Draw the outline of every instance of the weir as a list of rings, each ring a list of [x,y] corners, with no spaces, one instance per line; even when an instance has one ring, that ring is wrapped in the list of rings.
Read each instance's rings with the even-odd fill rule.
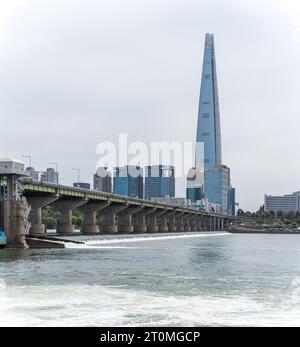
[[[176,207],[176,206],[152,202],[148,200],[139,199],[96,191],[53,184],[34,182],[26,178],[24,164],[18,161],[10,159],[0,160],[0,230],[4,230],[7,237],[7,247],[27,247],[25,234],[31,237],[31,245],[33,237],[47,237],[47,231],[42,219],[42,209],[50,206],[56,209],[60,214],[60,220],[57,226],[57,233],[64,235],[80,235],[75,230],[72,219],[72,211],[79,211],[83,216],[82,234],[119,233],[185,232],[196,231],[222,231],[228,228],[230,217],[197,209]]]

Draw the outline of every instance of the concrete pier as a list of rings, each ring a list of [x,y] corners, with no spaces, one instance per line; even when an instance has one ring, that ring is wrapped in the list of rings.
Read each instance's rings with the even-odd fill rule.
[[[178,213],[175,215],[176,223],[177,232],[184,232],[185,230],[184,225],[184,221],[183,219],[184,213]]]
[[[168,231],[171,232],[177,232],[178,228],[177,230],[176,217],[176,212],[169,212],[167,213],[168,225]]]
[[[133,219],[133,215],[134,215],[139,212],[144,208],[140,206],[141,207],[129,207],[118,214],[118,232],[121,233],[133,233],[134,231]]]
[[[127,205],[119,205],[121,206],[114,205],[116,206],[111,206],[103,210],[100,211],[102,219],[101,230],[102,233],[113,234],[118,232],[117,214],[123,210],[127,208]]]
[[[191,227],[190,220],[192,218],[188,215],[184,215],[182,219],[183,219],[184,232],[190,232],[192,230]]]
[[[72,222],[72,211],[77,209],[81,206],[87,203],[87,201],[85,200],[74,199],[74,200],[61,199],[61,200],[56,201],[52,204],[60,213],[61,214],[59,226],[58,224],[57,229],[57,233],[62,234],[73,234],[75,231],[75,227]]]
[[[134,215],[134,232],[141,233],[145,233],[147,232],[146,217],[155,211],[155,209],[153,208],[144,208],[144,209]]]
[[[158,232],[164,233],[162,232],[167,232],[169,231],[168,220],[168,213],[167,211],[161,215],[157,217],[158,228]]]
[[[150,214],[146,217],[147,231],[147,232],[152,233],[157,232],[159,231],[158,218],[167,212],[165,211],[159,211],[155,210],[154,212]]]
[[[43,208],[49,205],[60,198],[57,194],[53,196],[47,196],[37,197],[39,196],[32,197],[28,197],[27,200],[28,204],[31,208],[29,218],[31,225],[29,232],[32,235],[41,235],[46,233],[46,228],[44,224],[42,224],[42,208]]]
[[[190,219],[190,223],[191,231],[198,231],[197,226],[197,217],[194,217]]]
[[[4,229],[6,233],[7,239],[7,248],[27,248],[27,244],[25,238],[25,206],[23,202],[19,201],[12,200],[10,201],[2,201],[2,205],[4,209]]]
[[[104,202],[102,202],[96,203],[89,202],[76,209],[84,215],[84,220],[83,224],[81,228],[81,233],[84,234],[90,235],[95,234],[99,234],[100,232],[99,226],[97,224],[97,212],[98,212],[110,206],[110,203]]]

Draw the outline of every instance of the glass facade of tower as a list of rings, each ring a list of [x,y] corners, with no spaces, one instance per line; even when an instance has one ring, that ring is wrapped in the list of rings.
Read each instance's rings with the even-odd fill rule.
[[[229,202],[228,197],[229,199],[230,179],[230,170],[227,166],[219,164],[220,165],[215,165],[213,169],[205,171],[205,196],[210,202],[215,203],[221,205],[223,215],[224,214],[229,214]]]
[[[124,167],[119,167],[115,168],[114,177],[114,193],[117,194],[126,196],[130,197],[143,198],[143,170],[138,166],[126,166]]]
[[[234,216],[236,215],[236,211],[235,196],[235,188],[230,187],[229,191],[228,192],[228,206],[229,204],[228,210],[228,214],[232,216]]]
[[[232,214],[235,210],[235,190],[231,187],[230,180],[230,169],[226,166],[222,164],[221,135],[220,116],[216,64],[214,38],[213,34],[206,33],[200,95],[198,117],[196,159],[196,168],[204,168],[204,195],[210,203],[221,205],[221,212],[224,214]],[[199,150],[200,146],[199,143],[203,144],[204,150]]]
[[[198,117],[197,138],[197,142],[201,142],[204,143],[204,158],[201,158],[203,154],[201,153],[196,153],[196,167],[203,167],[203,161],[204,163],[204,169],[207,170],[211,169],[215,166],[213,165],[222,163],[221,148],[220,114],[219,109],[219,103],[215,55],[214,38],[213,34],[206,34],[204,55],[202,75],[200,96]]]
[[[158,198],[167,196],[171,197],[175,197],[175,169],[173,166],[161,165],[154,165],[152,166],[146,166],[145,171],[145,199]]]

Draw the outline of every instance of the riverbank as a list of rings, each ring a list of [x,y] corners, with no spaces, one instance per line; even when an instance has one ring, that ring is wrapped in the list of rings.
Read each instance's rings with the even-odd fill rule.
[[[283,229],[285,230],[280,229],[272,228],[265,229],[267,228],[261,229],[246,227],[234,227],[234,228],[227,229],[229,233],[240,234],[279,234],[277,235],[284,234],[290,234],[294,235],[296,234],[300,234],[300,230],[288,229]]]

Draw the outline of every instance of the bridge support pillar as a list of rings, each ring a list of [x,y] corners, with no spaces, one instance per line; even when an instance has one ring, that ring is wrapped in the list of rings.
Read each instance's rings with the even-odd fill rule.
[[[202,230],[205,231],[209,231],[210,229],[210,219],[209,217],[205,217],[201,220],[200,224],[201,222]]]
[[[224,229],[224,218],[220,218],[220,230],[223,231]]]
[[[177,213],[179,214],[175,215],[176,221],[176,226],[177,232],[183,232],[185,231],[184,226],[184,221],[183,217],[184,213]]]
[[[133,215],[137,213],[143,209],[144,208],[140,206],[138,207],[129,207],[118,214],[118,232],[121,233],[131,233],[134,231],[133,220]]]
[[[177,231],[176,218],[176,213],[174,210],[173,212],[169,212],[167,215],[168,225],[168,231],[171,232],[175,232]]]
[[[111,206],[101,212],[102,218],[101,232],[104,233],[109,234],[113,234],[118,232],[118,226],[116,218],[118,213],[127,208],[127,205],[119,206]]]
[[[157,210],[155,211],[146,217],[147,231],[147,232],[151,233],[158,232],[159,230],[158,221],[158,217],[166,213],[165,211]]]
[[[31,225],[29,232],[30,234],[34,235],[38,235],[45,234],[46,232],[46,227],[42,222],[42,208],[43,208],[49,205],[58,199],[57,195],[53,196],[43,197],[27,197],[27,201],[31,209],[29,216],[29,218]]]
[[[216,231],[216,217],[210,217],[210,231]]]
[[[155,211],[155,209],[151,208],[144,208],[144,209],[134,215],[134,222],[133,220],[134,226],[134,232],[139,233],[146,233],[147,231],[146,218],[147,216]]]
[[[97,224],[97,212],[108,207],[111,204],[104,202],[94,203],[88,202],[88,203],[78,208],[78,209],[84,216],[84,222],[81,229],[81,233],[84,234],[90,235],[92,234],[96,234],[100,233],[99,227]]]
[[[199,217],[192,217],[190,220],[191,231],[198,231],[197,224],[197,218]]]
[[[6,248],[28,248],[26,243],[25,236],[25,207],[23,202],[14,200],[5,200],[0,202],[0,206],[2,214],[3,219],[2,221],[3,225],[3,229],[5,230],[7,238],[7,243]]]
[[[191,215],[187,215],[183,217],[183,220],[184,232],[190,232],[191,230],[191,226],[190,222],[191,224],[190,218],[191,220]]]
[[[199,221],[199,226],[201,231],[207,231],[208,229],[208,218],[206,217],[202,217]]]
[[[227,219],[223,219],[223,230],[227,230],[229,226],[229,220]]]
[[[58,224],[57,229],[57,233],[62,234],[73,234],[75,231],[75,227],[72,223],[72,211],[79,208],[81,206],[85,204],[86,204],[86,200],[68,200],[62,199],[64,200],[59,200],[55,201],[53,205],[60,213],[61,214],[59,226]]]
[[[164,233],[162,232],[167,232],[169,231],[168,222],[168,212],[167,212],[159,216],[158,217],[158,232]]]

